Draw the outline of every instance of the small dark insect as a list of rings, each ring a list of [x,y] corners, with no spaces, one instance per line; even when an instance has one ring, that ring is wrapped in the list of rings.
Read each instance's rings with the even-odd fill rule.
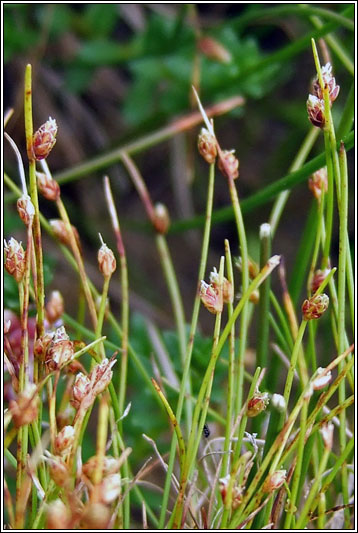
[[[203,434],[205,438],[208,438],[210,435],[210,430],[208,425],[206,424],[204,424],[203,430]]]

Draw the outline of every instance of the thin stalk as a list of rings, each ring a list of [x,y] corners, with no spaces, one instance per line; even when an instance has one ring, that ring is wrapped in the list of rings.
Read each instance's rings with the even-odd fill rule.
[[[100,304],[95,332],[96,339],[99,339],[102,335],[102,330],[104,319],[106,309],[108,292],[111,275],[104,276],[103,285]],[[105,352],[103,342],[99,346],[99,351],[102,355],[102,360],[105,356]]]
[[[308,132],[292,164],[289,169],[289,174],[301,168],[313,146],[319,134],[319,129],[312,127]],[[290,190],[285,190],[280,193],[275,200],[274,205],[271,211],[269,222],[271,227],[271,235],[273,236],[275,233],[284,208],[290,194]]]
[[[97,429],[96,458],[96,467],[93,476],[93,488],[91,494],[91,499],[92,503],[97,502],[101,496],[99,492],[103,474],[103,464],[106,453],[106,447],[108,427],[109,406],[105,394],[102,394],[100,400]]]
[[[287,530],[291,529],[291,524],[295,514],[296,506],[296,499],[298,494],[298,490],[301,472],[302,463],[305,446],[305,442],[307,421],[308,407],[310,396],[307,395],[303,403],[301,412],[300,427],[297,456],[296,466],[295,467],[291,490],[290,499],[290,503],[288,511],[285,520],[284,525],[284,529]]]
[[[199,291],[197,289],[195,297],[192,315],[191,325],[185,360],[178,401],[176,413],[176,420],[180,423],[184,400],[186,392],[187,380],[189,373],[195,333],[196,331],[200,306],[200,300]],[[207,260],[210,234],[212,208],[213,202],[214,185],[215,173],[215,164],[210,165],[209,176],[206,211],[206,219],[202,244],[200,263],[198,275],[198,289],[200,285],[200,281],[204,278]],[[166,512],[168,503],[172,475],[176,450],[176,438],[172,438],[168,468],[166,477],[159,522],[159,528],[163,528],[166,516]]]
[[[117,248],[120,259],[120,269],[122,305],[121,310],[121,322],[122,336],[121,343],[122,351],[120,361],[120,368],[119,389],[118,393],[119,397],[119,411],[123,414],[124,410],[127,382],[128,360],[129,321],[129,300],[128,277],[128,272],[126,254],[118,217],[112,193],[108,176],[105,176],[104,181],[105,195],[113,229],[116,239]],[[124,501],[124,515],[125,525],[127,529],[129,528],[130,508],[130,493]],[[129,477],[129,465],[126,459],[123,468],[123,473],[124,477]],[[119,424],[120,431],[123,431],[123,426],[121,420]]]
[[[33,140],[32,98],[32,66],[28,64],[25,71],[25,85],[24,106],[26,145],[29,162],[30,193],[31,199],[35,212],[33,223],[34,246],[36,261],[36,298],[37,320],[36,324],[37,332],[37,337],[43,336],[44,332],[44,301],[45,297],[44,288],[43,259],[41,233],[36,176],[36,162],[34,158],[32,146]]]
[[[249,286],[248,253],[245,229],[237,191],[232,177],[230,175],[228,182],[231,200],[234,212],[240,246],[241,256],[242,284],[242,293],[245,294]],[[240,411],[242,406],[243,392],[244,362],[246,347],[246,342],[248,331],[248,305],[243,308],[240,325],[240,340],[237,363],[237,380],[235,386],[237,393],[234,415],[237,416]]]
[[[227,408],[225,430],[224,453],[222,463],[221,477],[227,476],[230,462],[230,458],[229,454],[231,445],[230,440],[233,414],[234,400],[235,363],[235,325],[233,325],[229,336],[229,353],[228,376],[227,404]],[[235,289],[231,254],[229,241],[225,238],[225,254],[227,274],[227,278],[232,288],[232,294],[235,294]],[[233,304],[230,300],[228,304],[228,319],[231,318],[233,311]]]
[[[346,304],[345,300],[346,278],[347,237],[348,207],[348,182],[346,154],[342,143],[339,155],[341,183],[340,189],[339,212],[339,248],[338,271],[338,353],[342,353],[345,348],[345,310]],[[340,414],[340,427],[339,431],[340,451],[342,453],[346,446],[346,435],[345,431],[346,421],[346,414],[344,410]],[[342,464],[342,481],[343,503],[347,506],[349,499],[347,464]],[[345,384],[343,381],[339,388],[339,403],[343,404],[345,400]],[[350,520],[350,516],[349,509],[345,508],[345,527],[349,528]],[[342,370],[343,361],[338,364],[338,371]]]
[[[320,462],[318,472],[315,480],[308,495],[302,510],[301,509],[299,517],[294,525],[294,529],[298,529],[303,530],[307,523],[307,516],[313,501],[317,493],[322,482],[322,476],[326,468],[327,462],[329,458],[331,451],[329,448],[325,447],[323,455]]]
[[[269,319],[270,297],[270,278],[269,276],[261,286],[259,290],[258,318],[257,333],[257,350],[256,354],[257,360],[257,365],[262,368],[267,368],[268,356],[269,334]],[[268,260],[271,254],[271,229],[270,224],[265,223],[260,226],[260,269],[264,266]],[[265,389],[265,375],[261,386]],[[259,426],[255,428],[258,430]]]
[[[70,241],[71,248],[77,264],[78,270],[82,284],[86,299],[92,323],[94,330],[97,326],[97,314],[94,301],[91,292],[89,285],[89,281],[86,273],[82,257],[74,234],[73,229],[68,216],[67,211],[60,197],[56,202],[57,207],[61,218],[65,224],[68,237]]]

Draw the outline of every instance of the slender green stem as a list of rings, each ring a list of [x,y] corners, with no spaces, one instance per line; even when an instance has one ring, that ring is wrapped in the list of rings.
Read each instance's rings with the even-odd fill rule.
[[[269,276],[261,286],[259,292],[258,318],[257,351],[257,365],[262,368],[267,368],[268,356],[269,334],[269,319],[270,297],[270,278]],[[260,269],[264,266],[268,260],[271,254],[271,228],[269,224],[262,224],[260,227]],[[265,390],[265,376],[262,383],[262,386]]]
[[[300,479],[302,462],[303,458],[306,433],[307,417],[308,411],[308,407],[310,396],[307,396],[304,401],[302,407],[301,413],[300,428],[298,446],[296,466],[295,465],[294,475],[292,483],[289,508],[285,518],[284,527],[285,530],[289,530],[296,510],[296,499],[297,499],[299,483]]]
[[[102,293],[101,298],[100,305],[95,332],[96,339],[100,338],[102,334],[102,330],[107,302],[107,298],[109,286],[111,275],[107,275],[109,276],[104,276]],[[103,342],[98,347],[100,352],[102,353],[102,358],[106,357],[105,356],[105,352]]]
[[[242,284],[242,294],[247,291],[249,284],[249,278],[248,255],[246,235],[240,204],[234,181],[230,175],[228,182],[231,200],[234,212],[240,246],[241,258]],[[240,339],[237,363],[237,380],[235,386],[237,392],[234,412],[236,417],[240,411],[242,406],[243,392],[244,362],[246,347],[246,341],[248,333],[248,305],[243,308],[240,325]]]
[[[229,353],[228,376],[227,404],[227,408],[225,430],[224,453],[223,455],[221,475],[223,477],[227,475],[229,469],[230,459],[229,453],[231,448],[231,444],[230,440],[231,434],[231,429],[233,420],[234,394],[235,370],[235,324],[233,324],[229,337]],[[232,288],[232,294],[235,293],[234,279],[231,254],[229,241],[226,238],[225,243],[225,253],[227,274],[227,278]],[[231,318],[233,311],[233,304],[230,300],[228,304],[228,318]]]
[[[211,164],[209,172],[209,179],[206,210],[206,220],[202,244],[200,263],[198,277],[198,289],[195,296],[188,344],[179,395],[176,413],[176,420],[180,423],[186,389],[187,378],[189,374],[192,353],[200,306],[199,285],[205,274],[209,243],[213,200],[215,172],[215,165]],[[172,438],[170,454],[162,502],[161,512],[159,522],[159,527],[163,529],[165,520],[170,488],[176,450],[176,438]]]
[[[33,138],[32,99],[32,66],[28,64],[25,71],[25,90],[24,105],[25,127],[27,153],[29,160],[29,171],[30,185],[29,185],[31,200],[35,210],[33,225],[34,246],[36,261],[36,281],[37,279],[36,294],[37,321],[36,325],[38,338],[44,334],[44,303],[45,295],[44,290],[43,259],[41,233],[36,176],[36,163],[34,157],[32,148]]]

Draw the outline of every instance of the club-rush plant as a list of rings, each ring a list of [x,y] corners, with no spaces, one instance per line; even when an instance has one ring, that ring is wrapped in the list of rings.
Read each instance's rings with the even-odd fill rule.
[[[4,246],[5,269],[18,286],[19,314],[5,314],[4,341],[5,368],[12,396],[5,406],[4,427],[6,526],[13,529],[137,529],[139,511],[144,529],[329,529],[335,517],[341,528],[353,528],[351,474],[353,466],[352,404],[353,400],[353,347],[349,322],[353,320],[353,279],[348,232],[348,174],[345,142],[337,134],[331,111],[340,92],[329,61],[322,68],[314,40],[312,42],[316,74],[307,103],[308,118],[314,127],[298,152],[289,174],[302,180],[305,159],[320,130],[324,138],[324,154],[318,159],[321,166],[305,176],[316,205],[309,223],[313,234],[302,271],[297,269],[293,289],[286,284],[285,251],[274,238],[292,184],[276,192],[270,220],[259,227],[260,261],[250,256],[240,190],[240,149],[223,148],[210,118],[203,106],[196,87],[192,90],[204,125],[197,139],[197,150],[208,166],[206,208],[199,264],[193,266],[196,283],[191,316],[188,321],[170,245],[171,218],[167,206],[154,202],[144,179],[129,150],[121,149],[118,154],[138,194],[151,226],[163,276],[167,288],[175,324],[176,356],[175,362],[150,329],[161,357],[150,367],[131,336],[127,254],[109,178],[104,179],[104,194],[117,248],[111,251],[101,236],[96,262],[104,284],[99,290],[92,281],[78,230],[72,225],[61,192],[61,185],[52,174],[47,159],[62,134],[54,118],[50,118],[34,132],[32,113],[32,66],[26,66],[24,96],[27,174],[16,143],[6,134],[17,158],[22,188],[17,187],[15,177],[5,176],[5,184],[16,194],[18,214],[24,225],[22,243],[9,234]],[[134,445],[124,422],[137,414],[129,402],[136,389],[144,388],[155,403],[149,419],[164,417],[171,436],[164,444],[144,435],[156,458],[143,457],[141,466],[131,461]],[[44,277],[44,231],[56,241],[69,266],[78,274],[88,322],[69,309],[59,289],[47,293]],[[233,243],[225,239],[217,266],[208,265],[216,179],[226,183],[238,241],[238,258],[232,258]],[[206,349],[199,382],[195,378],[193,355],[200,341],[199,314],[213,321],[212,335]],[[121,286],[121,306],[119,314],[112,313],[108,288],[119,271]],[[331,343],[324,367],[318,367],[317,357],[323,325]],[[200,48],[231,61],[218,42],[201,37]],[[59,218],[48,220],[40,211],[39,195],[55,207]],[[220,406],[216,402],[218,368],[225,368],[225,390],[220,392]],[[85,459],[84,450],[87,435],[94,438],[93,456]],[[338,223],[338,259],[332,251],[332,235]],[[159,490],[160,505],[154,505],[148,488]],[[128,364],[135,369],[136,383],[129,382]],[[163,475],[150,477],[154,463],[161,468]],[[297,307],[294,296],[304,292],[305,296]],[[184,127],[191,128],[200,122],[191,118]],[[172,133],[182,131],[183,123],[178,121]],[[116,335],[103,335],[109,324]],[[253,352],[253,366],[248,366],[248,354]],[[256,327],[253,346],[250,333]]]

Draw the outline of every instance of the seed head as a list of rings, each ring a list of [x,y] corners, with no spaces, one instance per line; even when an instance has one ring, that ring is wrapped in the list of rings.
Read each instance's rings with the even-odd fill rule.
[[[4,241],[4,250],[6,255],[5,264],[5,268],[10,275],[13,276],[17,283],[21,282],[25,271],[26,259],[25,252],[20,242],[11,237],[8,242]]]
[[[48,463],[49,467],[50,477],[58,486],[63,487],[66,485],[69,479],[69,470],[67,465],[62,458],[51,454],[47,450],[45,452],[44,460]]]
[[[307,101],[307,105],[308,117],[312,124],[317,127],[323,128],[325,123],[324,108],[324,101],[316,96],[310,94]]]
[[[73,342],[69,338],[63,326],[56,329],[56,331],[47,349],[45,356],[45,363],[50,371],[53,371],[61,368],[67,363],[73,359],[75,352]]]
[[[31,200],[30,196],[26,195],[28,194],[23,194],[17,201],[17,208],[19,216],[26,226],[30,224],[32,224],[33,218],[35,214],[35,209]]]
[[[336,81],[332,74],[332,66],[329,62],[324,66],[323,66],[321,70],[323,81],[324,87],[328,87],[330,103],[332,104],[336,99],[339,93],[340,87],[339,85],[336,85]],[[313,81],[313,89],[314,95],[323,100],[324,99],[323,92],[320,85],[318,77]]]
[[[90,380],[93,393],[96,396],[105,390],[109,384],[112,378],[113,374],[112,368],[117,361],[112,357],[109,361],[106,357],[101,363],[95,366],[90,374]]]
[[[72,396],[71,403],[77,410],[79,409],[81,404],[85,397],[89,394],[91,390],[91,386],[89,378],[81,372],[76,376],[72,392]]]
[[[116,269],[116,260],[112,251],[104,242],[98,252],[98,262],[99,268],[104,277],[110,277]]]
[[[99,492],[101,499],[103,503],[108,504],[112,503],[116,499],[117,499],[121,492],[121,475],[117,473],[118,474],[111,474],[104,478],[101,484]]]
[[[203,37],[199,39],[198,46],[201,52],[210,59],[218,61],[222,63],[228,63],[231,61],[232,57],[229,51],[220,43],[216,40],[210,37]]]
[[[202,302],[209,312],[216,314],[222,312],[223,306],[223,298],[222,291],[217,290],[213,286],[208,284],[202,280],[200,287],[200,297]]]
[[[111,456],[103,456],[102,459],[102,477],[105,477],[111,474],[118,473],[120,466],[120,460],[115,458]],[[97,456],[93,456],[84,464],[82,470],[85,475],[93,482],[94,474],[97,468],[98,460]]]
[[[38,360],[43,361],[45,360],[45,356],[48,348],[54,336],[54,332],[47,332],[42,336],[37,338],[34,344],[34,355]]]
[[[225,303],[231,303],[233,300],[233,291],[232,284],[228,281],[226,277],[223,277],[222,288],[221,286],[222,291],[223,301]],[[211,271],[210,276],[210,282],[214,289],[218,291],[220,290],[220,287],[219,274],[214,266],[212,273]]]
[[[96,502],[89,502],[86,506],[81,517],[80,528],[84,530],[104,530],[108,529],[109,522],[111,517],[111,511],[107,506],[102,503]]]
[[[64,303],[62,295],[59,291],[52,291],[49,300],[46,305],[46,317],[50,324],[54,323],[61,318],[64,311]]]
[[[223,175],[229,178],[236,179],[239,175],[239,161],[234,154],[235,150],[225,150],[219,153],[219,157],[218,166]]]
[[[249,401],[247,407],[247,411],[246,413],[248,417],[255,417],[265,410],[269,402],[269,397],[268,393],[261,393],[258,391],[256,391],[253,396]]]
[[[53,219],[49,221],[49,222],[53,232],[56,238],[62,243],[68,246],[71,246],[71,241],[67,231],[66,224],[60,219]],[[72,224],[71,226],[72,230],[74,234],[77,245],[81,252],[81,247],[79,235],[77,230]]]
[[[37,418],[38,410],[39,398],[37,394],[37,388],[35,384],[31,384],[29,383],[23,392],[19,393],[17,400],[11,400],[9,404],[9,408],[12,418],[14,424],[16,428],[29,424]]]
[[[58,130],[56,120],[49,117],[49,119],[34,133],[32,143],[32,147],[34,158],[38,160],[46,159],[51,151],[56,142],[57,128]]]
[[[332,376],[331,371],[327,371],[321,367],[317,369],[317,374],[315,378],[312,382],[312,386],[315,391],[320,390],[326,387],[330,382],[332,378]]]
[[[323,439],[324,445],[327,450],[331,450],[333,445],[334,426],[332,422],[327,424],[323,425],[320,431],[321,434]]]
[[[282,486],[286,479],[286,470],[278,470],[270,475],[265,481],[263,485],[263,491],[264,493],[268,493],[272,492],[276,490]]]
[[[52,201],[56,201],[60,196],[60,187],[58,183],[52,178],[43,173],[37,172],[37,184],[39,192],[48,200]]]
[[[156,231],[161,234],[165,235],[168,231],[170,223],[170,219],[168,211],[165,205],[161,203],[157,203],[154,207],[154,217],[153,224]]]
[[[47,520],[46,525],[47,529],[55,529],[66,530],[70,525],[71,513],[69,508],[59,499],[57,499],[48,504],[47,509]]]
[[[302,311],[304,320],[308,320],[317,319],[321,317],[323,313],[327,310],[329,303],[329,297],[325,294],[318,294],[320,295],[313,296],[309,299],[305,300],[302,305]]]
[[[308,184],[309,189],[310,189],[317,200],[320,201],[323,192],[327,192],[328,188],[327,169],[328,168],[324,167],[315,172],[309,179]]]
[[[311,289],[313,293],[315,293],[323,282],[329,273],[331,269],[327,269],[323,270],[317,270],[314,274],[311,284]]]
[[[210,133],[206,128],[202,128],[200,133],[198,137],[198,149],[200,154],[205,160],[209,164],[215,163],[217,152],[216,140],[215,136]]]
[[[75,436],[75,431],[73,426],[67,425],[58,433],[55,439],[55,450],[58,455],[66,455],[70,450],[74,442]]]

